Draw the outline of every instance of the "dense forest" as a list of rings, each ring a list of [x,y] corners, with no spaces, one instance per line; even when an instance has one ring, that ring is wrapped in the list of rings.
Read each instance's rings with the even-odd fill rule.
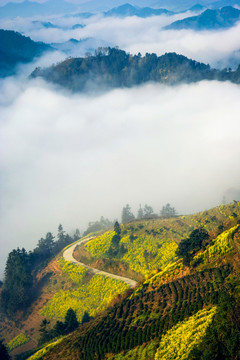
[[[119,48],[99,48],[94,55],[90,55],[83,58],[71,58],[49,68],[36,68],[31,75],[31,78],[42,77],[48,81],[55,83],[74,91],[94,91],[118,87],[129,87],[142,84],[148,82],[156,82],[164,84],[168,84],[189,83],[204,80],[221,80],[219,81],[229,80],[238,83],[240,82],[240,67],[235,72],[230,69],[221,70],[211,69],[210,66],[187,58],[187,57],[173,53],[167,53],[159,57],[155,54],[146,53],[145,57],[140,54],[136,55],[131,55],[120,49]]]

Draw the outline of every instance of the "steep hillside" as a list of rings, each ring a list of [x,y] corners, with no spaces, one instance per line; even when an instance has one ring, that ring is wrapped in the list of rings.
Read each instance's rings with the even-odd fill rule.
[[[194,239],[194,246],[189,248],[189,265],[184,265],[184,260],[176,254],[177,259],[167,262],[151,276],[130,293],[115,301],[107,311],[101,313],[86,325],[82,325],[71,335],[64,339],[50,351],[45,353],[43,359],[112,359],[116,360],[123,359],[162,359],[171,360],[174,353],[178,354],[177,360],[207,359],[206,348],[212,359],[219,359],[220,353],[223,359],[239,359],[238,344],[240,332],[239,281],[240,247],[240,203],[235,203],[230,205],[222,206],[199,214],[169,219],[162,219],[134,222],[122,226],[122,231],[129,231],[129,227],[137,232],[138,226],[142,225],[140,232],[145,230],[157,233],[152,241],[158,244],[165,238],[167,243],[170,238],[176,245],[185,243],[189,244],[190,239]],[[98,245],[100,240],[103,247],[109,248],[109,239],[113,234],[108,232],[103,236],[98,237],[85,245],[86,249],[90,248],[95,243],[94,249],[98,249],[97,254],[100,254]],[[195,234],[200,233],[199,229],[204,229],[204,233],[209,235],[200,243]],[[163,236],[156,232],[168,224],[169,228]],[[140,252],[150,242],[146,240],[138,247]],[[127,250],[131,253],[132,249],[126,240]],[[150,256],[150,263],[154,263]],[[134,266],[134,261],[129,264]],[[155,257],[159,256],[155,251]],[[134,238],[132,243],[138,239]]]
[[[0,77],[8,76],[14,74],[15,69],[17,64],[22,63],[27,63],[32,61],[36,57],[40,56],[43,52],[52,50],[50,46],[43,43],[37,42],[32,41],[29,37],[24,36],[19,33],[13,31],[3,30],[0,29]]]
[[[2,314],[2,320],[0,324],[0,333],[2,338],[4,338],[12,355],[15,355],[31,349],[36,348],[41,336],[40,328],[44,318],[50,322],[47,326],[49,330],[53,328],[57,321],[64,319],[69,308],[73,309],[76,313],[79,322],[81,322],[86,311],[90,317],[95,316],[106,308],[118,294],[124,293],[129,287],[122,282],[99,275],[95,275],[83,268],[66,261],[62,258],[61,253],[53,260],[37,276],[38,286],[34,285],[38,292],[36,299],[25,314],[21,312],[10,321]],[[48,335],[45,340],[51,341],[52,335]]]

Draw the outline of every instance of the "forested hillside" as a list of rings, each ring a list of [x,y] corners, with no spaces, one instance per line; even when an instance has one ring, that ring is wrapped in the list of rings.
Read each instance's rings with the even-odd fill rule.
[[[14,74],[15,70],[17,64],[22,63],[27,63],[31,61],[36,57],[40,56],[43,52],[52,50],[50,46],[40,42],[36,42],[32,41],[29,37],[26,37],[17,32],[13,31],[4,30],[0,29],[0,77],[8,76]]]
[[[139,281],[135,289],[129,290],[127,285],[120,281],[96,274],[92,274],[90,270],[63,259],[61,252],[35,275],[38,282],[38,298],[28,307],[27,316],[11,316],[12,328],[21,324],[22,332],[16,331],[14,337],[8,339],[8,349],[16,347],[19,352],[36,347],[37,343],[40,350],[31,359],[101,359],[154,359],[171,359],[174,352],[178,352],[178,359],[239,359],[239,351],[238,347],[240,330],[239,285],[240,241],[240,202],[222,206],[190,216],[171,215],[163,217],[134,220],[123,224],[115,223],[114,228],[92,238],[86,238],[86,242],[78,247],[73,255],[83,262],[109,272],[134,278]],[[60,226],[58,238],[62,235],[66,236]],[[26,356],[22,355],[21,360],[30,357],[30,352]],[[8,283],[4,283],[5,290]]]
[[[128,359],[169,360],[174,358],[181,359],[239,359],[240,321],[239,273],[240,253],[240,203],[227,206],[223,206],[197,215],[170,219],[172,231],[176,233],[176,240],[179,245],[176,255],[176,261],[170,263],[136,288],[133,293],[126,296],[106,312],[93,320],[86,326],[82,326],[69,338],[65,340],[46,355],[43,359],[73,359],[77,357],[81,359],[111,359],[117,360]],[[146,223],[132,222],[121,229],[131,226],[136,229],[141,224],[148,230]],[[182,239],[178,238],[178,233],[175,229],[177,224],[183,228]],[[167,225],[161,220],[152,221],[160,230],[162,224]],[[104,242],[102,237],[87,243],[86,248],[100,239]],[[167,232],[164,237],[175,236]],[[184,248],[184,259],[181,252]],[[187,232],[183,231],[186,225]]]
[[[187,57],[173,53],[167,53],[159,57],[155,54],[146,54],[145,56],[137,55],[131,55],[122,50],[115,48],[99,48],[96,52],[94,56],[88,56],[84,58],[71,58],[49,68],[36,68],[31,75],[31,78],[42,77],[46,80],[60,85],[74,91],[96,91],[101,89],[101,91],[117,87],[129,87],[142,84],[148,82],[155,82],[165,84],[191,83],[203,80],[218,80],[222,81],[229,80],[236,83],[240,83],[240,73],[239,68],[235,71],[210,69],[210,66],[187,58]]]

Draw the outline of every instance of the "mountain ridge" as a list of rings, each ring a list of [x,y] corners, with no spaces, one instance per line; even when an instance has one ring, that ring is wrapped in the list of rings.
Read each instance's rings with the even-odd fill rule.
[[[10,76],[14,74],[16,70],[16,66],[21,63],[26,63],[31,62],[34,58],[39,56],[48,51],[53,51],[52,47],[44,43],[40,42],[35,42],[28,37],[26,37],[17,32],[8,30],[4,30],[0,29],[0,77]]]
[[[216,10],[212,9],[208,9],[201,13],[200,15],[186,18],[172,23],[172,24],[165,26],[164,29],[169,30],[174,30],[189,29],[197,31],[222,29],[231,27],[235,25],[240,19],[240,10],[237,9],[230,6],[226,6]]]

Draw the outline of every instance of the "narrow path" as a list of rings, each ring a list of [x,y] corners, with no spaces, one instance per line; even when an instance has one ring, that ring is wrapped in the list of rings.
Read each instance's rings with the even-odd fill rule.
[[[137,284],[137,282],[131,279],[117,275],[113,274],[100,270],[93,268],[85,264],[78,261],[73,257],[73,253],[77,245],[78,246],[79,245],[87,242],[94,238],[95,237],[90,237],[85,239],[84,239],[74,244],[67,249],[63,252],[63,258],[66,260],[76,264],[82,266],[87,269],[91,270],[94,274],[97,274],[113,278],[114,279],[116,279],[126,283],[131,287],[129,288],[134,288]]]

